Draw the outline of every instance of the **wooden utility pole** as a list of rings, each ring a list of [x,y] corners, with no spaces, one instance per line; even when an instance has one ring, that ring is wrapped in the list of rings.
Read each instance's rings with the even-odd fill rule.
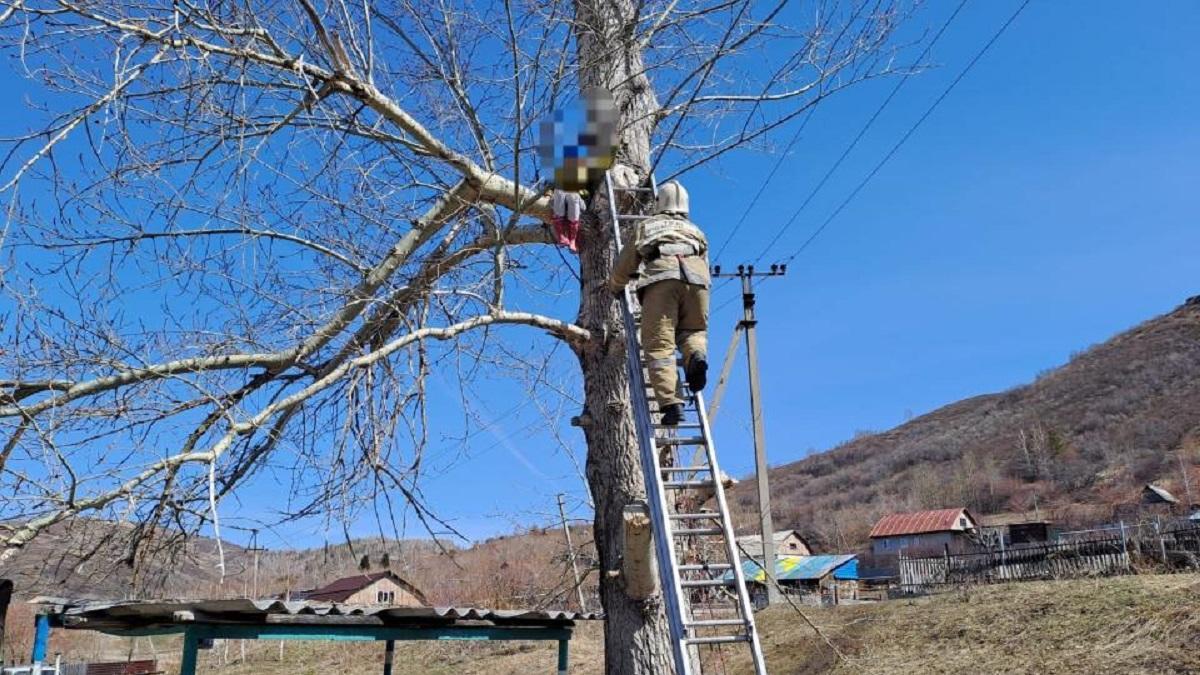
[[[765,575],[768,604],[775,604],[781,601],[780,593],[775,575],[775,554],[774,533],[769,486],[768,465],[766,453],[756,334],[757,322],[755,308],[754,277],[783,276],[786,272],[786,265],[772,264],[767,272],[756,272],[753,265],[738,265],[736,273],[722,274],[719,265],[713,269],[713,278],[738,277],[742,282],[743,317],[736,329],[744,334],[746,342],[753,435],[755,450],[756,478],[759,501],[759,512],[762,555],[761,565]],[[727,356],[722,378],[732,362],[732,350]],[[719,392],[713,399],[719,404]]]
[[[259,562],[259,556],[260,552],[264,552],[268,549],[258,546],[258,530],[253,528],[250,545],[246,550],[253,554],[253,567],[252,590],[251,594],[253,599],[258,599],[258,584]]]
[[[572,568],[577,596],[580,612],[585,613],[587,612],[585,600],[575,552],[568,523],[565,515],[564,496],[563,492],[557,495],[557,500],[560,513],[560,517],[566,540],[569,558]]]

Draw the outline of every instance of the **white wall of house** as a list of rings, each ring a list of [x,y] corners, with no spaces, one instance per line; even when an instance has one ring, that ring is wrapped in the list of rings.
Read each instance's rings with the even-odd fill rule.
[[[419,607],[424,606],[417,597],[400,585],[387,577],[376,581],[370,585],[350,596],[346,602],[350,604],[384,604],[403,607]]]

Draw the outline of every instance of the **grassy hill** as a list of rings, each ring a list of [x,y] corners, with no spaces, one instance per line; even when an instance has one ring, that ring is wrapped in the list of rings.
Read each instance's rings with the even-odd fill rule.
[[[877,517],[888,511],[965,505],[980,513],[1039,508],[1054,510],[1061,521],[1111,517],[1112,506],[1135,498],[1142,484],[1155,480],[1185,500],[1180,464],[1186,464],[1195,498],[1200,500],[1200,300],[1194,298],[1172,312],[1149,321],[1074,356],[1066,365],[1044,373],[1032,383],[1001,393],[978,396],[943,407],[883,433],[860,436],[833,449],[772,470],[771,477],[777,525],[801,529],[826,547],[845,548],[859,545]],[[756,504],[751,480],[737,486],[737,501],[746,513]]]

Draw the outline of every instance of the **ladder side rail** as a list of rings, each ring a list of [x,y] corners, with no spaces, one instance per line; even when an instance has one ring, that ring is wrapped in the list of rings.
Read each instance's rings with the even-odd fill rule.
[[[705,407],[702,392],[693,392],[702,435],[714,484],[714,493],[722,523],[727,551],[733,572],[739,604],[750,640],[751,650],[756,674],[765,675],[767,672],[760,639],[748,593],[742,564],[723,484],[723,476],[720,469]]]
[[[641,361],[641,347],[634,318],[631,309],[631,291],[626,287],[621,305],[623,322],[627,334],[626,351],[635,424],[637,429],[643,474],[653,526],[653,532],[660,579],[672,641],[672,651],[677,675],[691,675],[686,642],[687,630],[683,622],[682,591],[676,571],[677,563],[671,533],[661,473],[658,469],[657,450],[647,399]],[[620,255],[622,242],[618,207],[610,173],[605,173],[605,179],[616,250]]]

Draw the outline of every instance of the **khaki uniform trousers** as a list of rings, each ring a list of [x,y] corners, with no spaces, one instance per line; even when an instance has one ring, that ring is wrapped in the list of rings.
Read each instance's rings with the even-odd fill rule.
[[[667,279],[652,284],[640,290],[642,347],[648,358],[649,379],[660,408],[683,402],[677,392],[677,373],[675,354],[677,347],[683,354],[686,365],[694,355],[707,356],[707,326],[709,311],[709,290],[703,286],[691,285],[679,279]]]

